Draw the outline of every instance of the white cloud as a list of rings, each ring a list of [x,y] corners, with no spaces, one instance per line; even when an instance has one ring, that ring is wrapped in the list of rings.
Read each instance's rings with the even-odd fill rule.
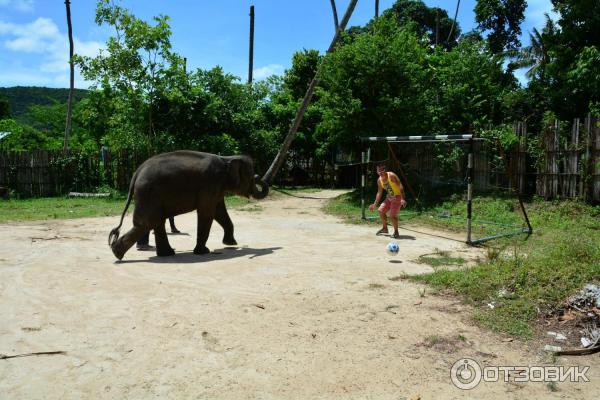
[[[8,49],[19,52],[36,53],[45,53],[49,52],[51,48],[55,48],[60,45],[60,41],[64,39],[65,35],[61,35],[57,26],[52,20],[45,18],[39,18],[31,23],[22,25],[9,23],[0,23],[0,34],[6,36],[11,36],[16,38],[7,40],[3,43]]]
[[[263,67],[257,68],[253,70],[253,75],[255,79],[263,79],[268,77],[272,75],[282,75],[285,69],[284,66],[277,64],[270,64]]]
[[[32,70],[28,72],[26,82],[33,82],[37,85],[41,81],[57,84],[63,84],[68,85],[68,79],[64,79],[64,75],[68,74],[69,66],[68,62],[69,52],[69,43],[67,34],[60,32],[59,27],[49,18],[38,18],[34,22],[26,24],[17,24],[0,21],[0,38],[4,38],[2,45],[7,49],[16,53],[20,53],[32,60],[35,68],[40,76],[38,79],[31,79]],[[83,41],[75,37],[74,42],[75,54],[94,56],[104,47],[103,43],[92,41]],[[0,77],[13,82],[19,74],[9,72]],[[78,76],[77,81],[77,87],[84,87],[89,86]],[[6,50],[1,52],[6,54]],[[4,83],[5,79],[0,79]]]
[[[29,12],[34,10],[34,0],[0,0],[0,6],[5,6],[12,7],[18,11]]]

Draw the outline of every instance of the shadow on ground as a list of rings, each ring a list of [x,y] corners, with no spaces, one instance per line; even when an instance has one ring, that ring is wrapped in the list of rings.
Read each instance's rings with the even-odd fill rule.
[[[162,257],[152,256],[147,259],[139,260],[128,260],[116,261],[117,264],[140,263],[161,263],[166,264],[175,263],[179,264],[186,263],[193,263],[206,262],[218,260],[224,260],[249,256],[250,259],[267,255],[273,254],[274,251],[282,249],[282,247],[257,248],[243,247],[226,247],[224,248],[216,249],[207,254],[201,255],[195,255],[192,251],[184,252],[178,252],[173,256]]]

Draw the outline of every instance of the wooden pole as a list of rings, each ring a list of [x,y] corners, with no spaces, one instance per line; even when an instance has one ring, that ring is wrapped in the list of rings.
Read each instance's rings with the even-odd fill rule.
[[[66,123],[64,136],[63,153],[66,154],[69,149],[69,138],[71,129],[72,111],[73,94],[74,86],[74,65],[73,61],[74,47],[71,18],[70,5],[70,0],[65,0],[67,21],[68,29],[68,34],[70,46],[69,58],[70,70],[70,85],[68,98],[67,111]]]
[[[251,84],[253,79],[253,63],[254,41],[254,4],[250,8],[250,23],[249,46],[249,59],[248,80],[248,84]]]
[[[467,187],[468,187],[467,194],[467,233],[466,244],[472,244],[472,209],[473,189],[474,167],[474,143],[473,139],[470,139],[469,144],[468,164]]]

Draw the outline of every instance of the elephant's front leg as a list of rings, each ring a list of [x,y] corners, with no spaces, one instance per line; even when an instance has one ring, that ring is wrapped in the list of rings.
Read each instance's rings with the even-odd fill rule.
[[[165,227],[165,220],[163,220],[162,223],[155,227],[154,231],[155,235],[156,247],[156,252],[157,256],[171,256],[175,254],[174,249],[170,246],[166,232]]]
[[[229,216],[223,199],[217,205],[215,215],[215,220],[221,225],[224,230],[224,235],[222,243],[226,245],[230,245],[233,246],[238,244],[234,238],[234,227],[232,222]]]
[[[198,255],[205,254],[209,253],[211,251],[206,247],[206,243],[208,239],[214,215],[208,215],[203,212],[198,211],[197,234],[197,243],[195,248],[193,252]]]

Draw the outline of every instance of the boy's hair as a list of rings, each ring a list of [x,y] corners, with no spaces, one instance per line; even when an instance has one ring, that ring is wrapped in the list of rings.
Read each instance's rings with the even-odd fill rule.
[[[377,173],[384,172],[386,171],[386,167],[385,164],[378,164],[376,168]]]

